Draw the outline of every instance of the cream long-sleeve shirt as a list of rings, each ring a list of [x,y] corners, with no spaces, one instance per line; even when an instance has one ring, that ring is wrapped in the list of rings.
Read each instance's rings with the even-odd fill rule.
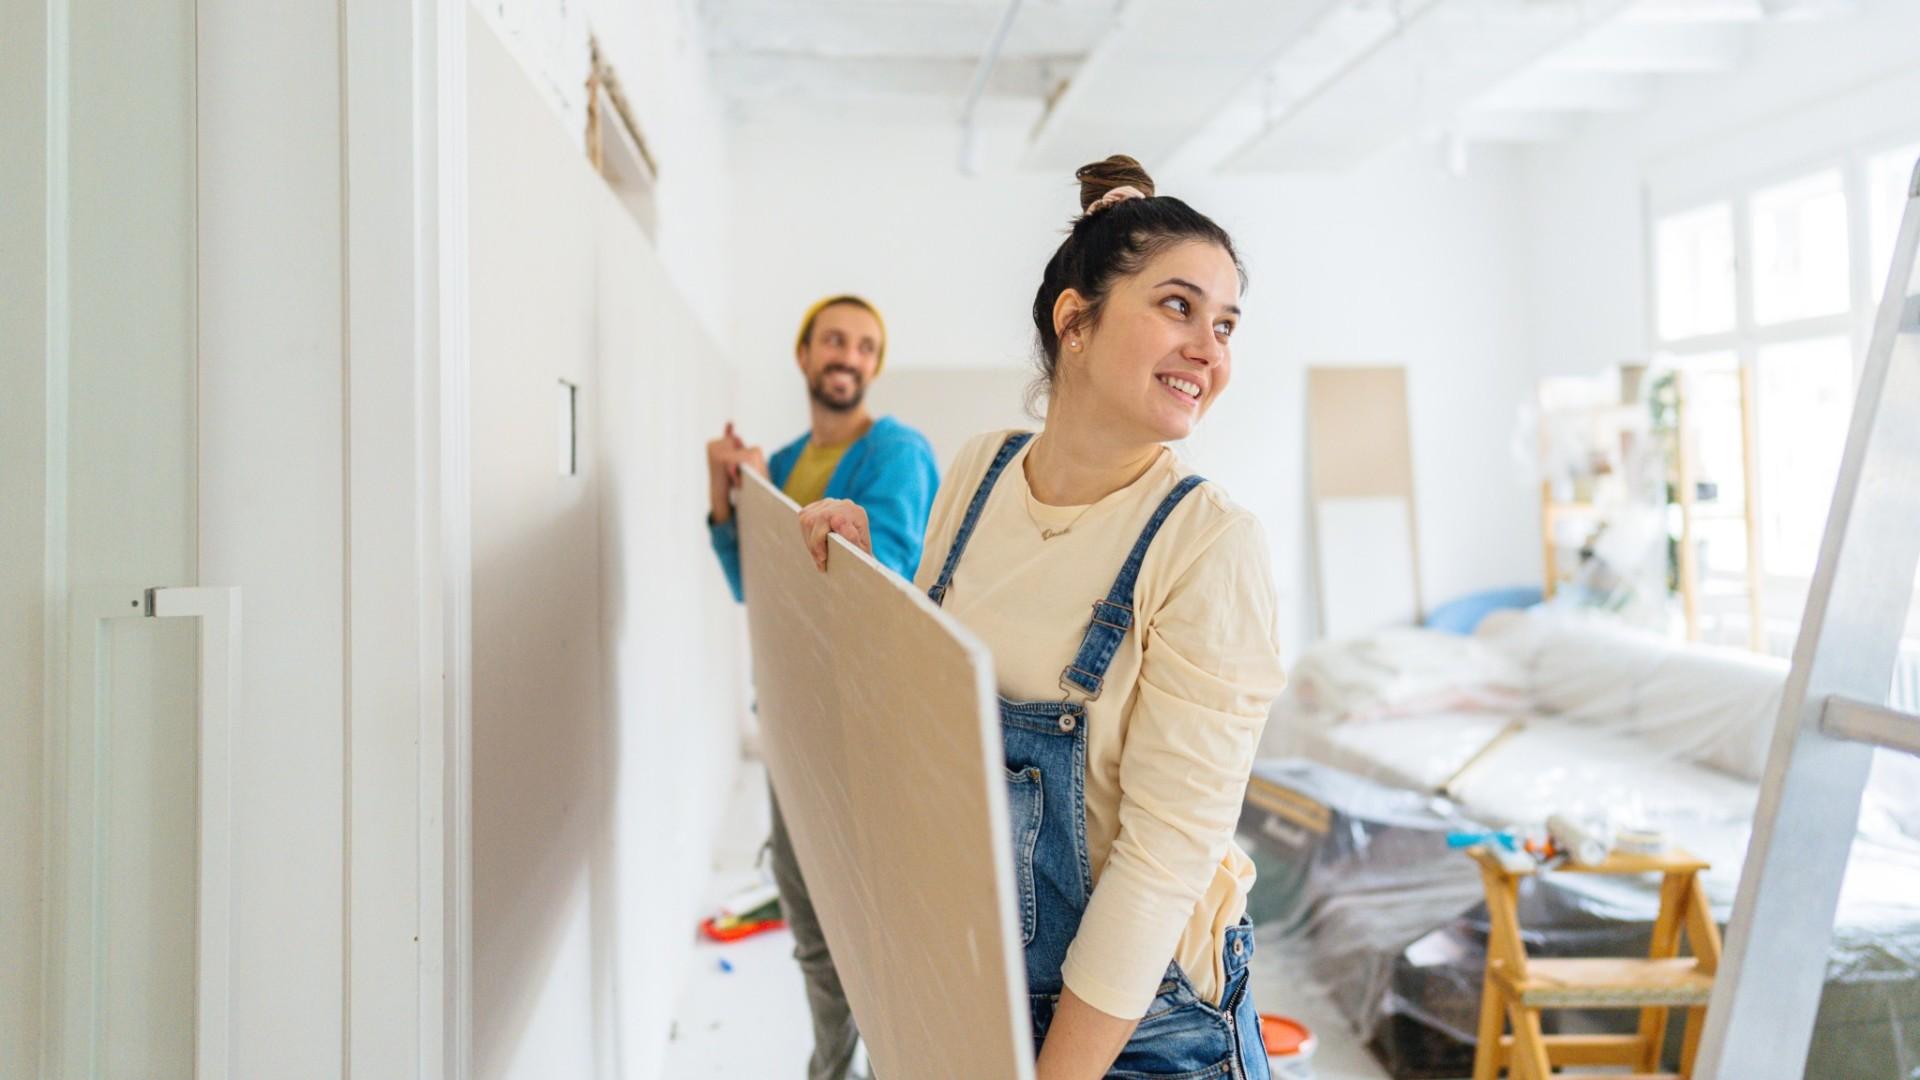
[[[1135,590],[1136,621],[1111,662],[1101,695],[1087,706],[1086,836],[1096,887],[1064,965],[1063,980],[1080,998],[1109,1015],[1137,1019],[1154,999],[1169,960],[1176,958],[1203,1000],[1218,1002],[1223,985],[1222,952],[1225,930],[1240,920],[1255,868],[1232,839],[1257,745],[1270,704],[1284,684],[1268,545],[1256,520],[1210,482],[1189,493],[1163,525],[1144,559]],[[1024,474],[1031,441],[1003,471],[963,555],[943,606],[991,648],[1000,693],[1013,700],[1059,701],[1061,672],[1075,656],[1096,599],[1105,597],[1134,542],[1159,503],[1188,471],[1169,449],[1135,482],[1089,506],[1054,507],[1036,501]],[[971,439],[947,474],[934,503],[916,584],[924,590],[936,580],[970,500],[1007,431]],[[1070,531],[1043,541],[1044,528]]]

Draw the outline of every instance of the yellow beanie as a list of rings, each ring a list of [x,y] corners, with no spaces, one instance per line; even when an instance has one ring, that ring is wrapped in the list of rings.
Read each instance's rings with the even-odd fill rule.
[[[840,304],[850,304],[861,308],[871,314],[880,325],[881,339],[876,357],[875,378],[883,370],[887,344],[887,332],[884,319],[876,307],[869,301],[857,295],[844,294],[827,297],[812,304],[804,314],[796,340],[796,352],[807,345],[813,326],[818,315],[827,308]]]

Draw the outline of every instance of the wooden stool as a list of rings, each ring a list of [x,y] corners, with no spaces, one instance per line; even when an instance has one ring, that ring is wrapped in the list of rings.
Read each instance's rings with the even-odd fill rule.
[[[1690,1080],[1722,945],[1699,875],[1709,865],[1678,849],[1656,856],[1614,854],[1598,867],[1560,866],[1558,872],[1663,875],[1658,913],[1648,959],[1527,959],[1517,915],[1517,883],[1535,869],[1509,870],[1491,851],[1473,849],[1485,886],[1490,925],[1487,959],[1473,1080],[1496,1080],[1503,1067],[1514,1080]],[[1540,1011],[1561,1008],[1637,1009],[1641,1014],[1637,1033],[1629,1035],[1544,1035]],[[1659,1072],[1670,1007],[1687,1008],[1680,1073]],[[1554,1073],[1557,1065],[1625,1065],[1634,1073]],[[1692,957],[1678,956],[1683,931],[1691,946]],[[1513,1034],[1504,1034],[1509,1019]]]

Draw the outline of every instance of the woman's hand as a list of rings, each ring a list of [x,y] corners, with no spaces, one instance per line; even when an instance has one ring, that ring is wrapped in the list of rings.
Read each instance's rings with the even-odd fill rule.
[[[824,571],[827,567],[829,535],[837,533],[868,554],[873,554],[866,511],[855,503],[845,499],[822,499],[802,509],[799,516],[799,525],[803,539],[818,568]]]

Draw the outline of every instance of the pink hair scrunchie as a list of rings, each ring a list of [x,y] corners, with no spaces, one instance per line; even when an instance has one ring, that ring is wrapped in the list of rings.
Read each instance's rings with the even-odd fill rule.
[[[1087,207],[1083,216],[1090,216],[1119,203],[1129,200],[1146,197],[1142,191],[1130,185],[1123,185],[1109,191]]]

